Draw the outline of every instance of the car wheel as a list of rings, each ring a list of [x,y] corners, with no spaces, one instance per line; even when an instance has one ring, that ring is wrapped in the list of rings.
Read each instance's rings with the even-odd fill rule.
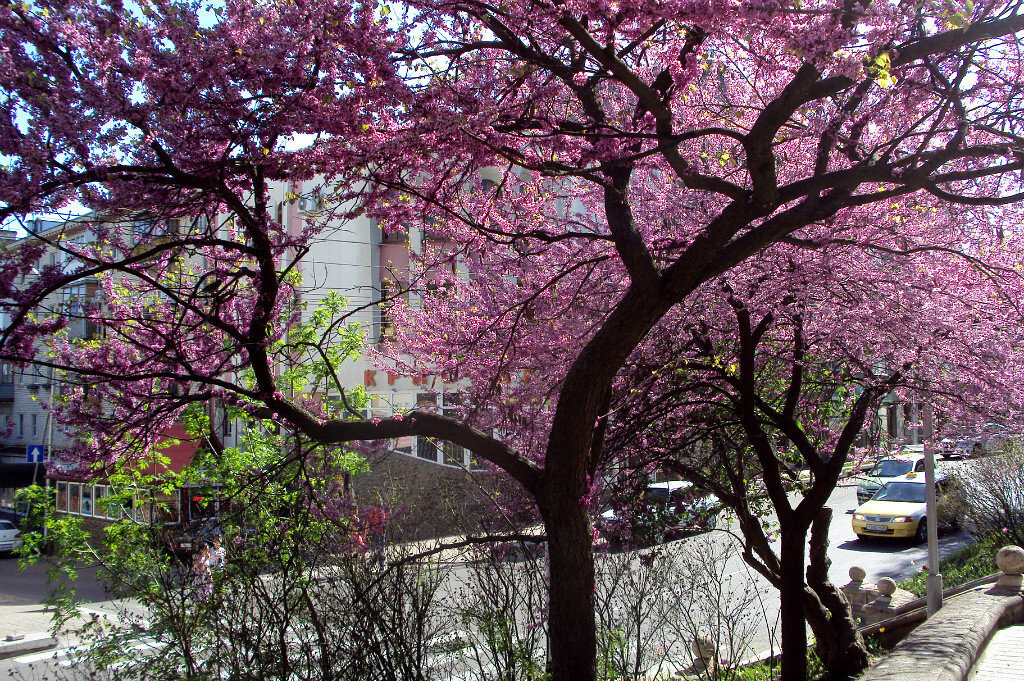
[[[927,539],[927,518],[922,518],[919,522],[915,538],[918,542],[925,542]]]

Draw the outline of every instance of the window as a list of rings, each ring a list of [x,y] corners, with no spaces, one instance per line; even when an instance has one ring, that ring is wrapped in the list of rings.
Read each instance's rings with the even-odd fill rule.
[[[72,316],[77,317],[83,313],[83,305],[86,299],[86,289],[85,285],[65,287],[63,291],[66,311]]]
[[[390,308],[394,305],[396,300],[405,297],[398,283],[390,279],[384,279],[381,283],[381,297],[379,307],[381,338],[394,338],[395,334],[395,328],[393,320],[390,313]]]
[[[467,450],[461,446],[446,442],[443,447],[444,451],[444,463],[456,466],[465,466],[467,462],[466,459]],[[443,415],[453,418],[455,418],[459,415],[462,405],[462,396],[457,394],[449,394],[442,395]]]
[[[193,488],[186,491],[189,498],[189,520],[194,521],[201,519],[217,517],[218,511],[218,502],[215,496],[204,490]]]
[[[66,512],[69,510],[68,503],[68,483],[64,482],[57,482],[56,510]]]
[[[443,462],[448,465],[457,466],[464,466],[465,451],[463,447],[446,441],[442,443],[442,450],[444,455]]]
[[[176,491],[168,494],[158,492],[153,494],[153,519],[156,524],[173,524],[179,522],[180,518],[180,494]]]
[[[416,441],[416,457],[436,462],[438,461],[438,448],[436,443],[430,438],[421,436],[417,436]],[[430,393],[418,393],[415,408],[428,411],[437,411],[438,403],[438,395]]]
[[[438,451],[437,447],[433,441],[429,438],[418,435],[416,443],[416,449],[417,457],[436,462],[437,461]]]
[[[116,492],[113,488],[106,486],[96,487],[96,514],[101,515],[114,520],[121,520],[125,515],[125,508]]]
[[[98,485],[93,487],[93,493],[94,515],[97,517],[107,517],[107,505],[109,493],[109,488],[106,486]]]
[[[81,495],[80,514],[89,516],[93,515],[94,508],[93,503],[93,486],[83,484],[81,487]]]
[[[34,438],[37,434],[37,414],[31,414],[31,434]]]
[[[77,483],[69,483],[68,488],[68,513],[80,513],[81,489],[81,484]]]
[[[152,518],[152,505],[147,492],[140,491],[135,495],[133,503],[133,519],[140,524],[148,524]]]
[[[476,465],[475,461],[467,461],[467,450],[461,446],[445,441],[436,441],[419,435],[416,439],[416,457],[453,466],[465,467],[468,463],[472,468]],[[416,408],[439,411],[445,415],[452,417],[456,416],[461,406],[461,399],[460,395],[446,394],[422,393],[417,395]]]
[[[24,417],[24,413],[19,414],[19,436],[23,438],[25,434]]]

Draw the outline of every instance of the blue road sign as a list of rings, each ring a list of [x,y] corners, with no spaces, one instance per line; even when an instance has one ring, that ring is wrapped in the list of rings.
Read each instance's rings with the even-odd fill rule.
[[[42,463],[46,462],[46,447],[42,445],[26,445],[26,459],[28,463]]]

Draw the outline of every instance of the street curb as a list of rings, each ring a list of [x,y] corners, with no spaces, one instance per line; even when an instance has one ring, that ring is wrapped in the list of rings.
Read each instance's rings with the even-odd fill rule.
[[[26,634],[23,639],[12,641],[0,641],[0,659],[4,659],[28,653],[33,653],[57,647],[57,640],[50,634],[45,632]]]
[[[979,587],[948,602],[935,614],[918,627],[864,673],[860,681],[964,681],[970,677],[971,670],[996,630],[1024,619],[1024,598],[1019,587],[1010,588],[997,585],[988,589]]]

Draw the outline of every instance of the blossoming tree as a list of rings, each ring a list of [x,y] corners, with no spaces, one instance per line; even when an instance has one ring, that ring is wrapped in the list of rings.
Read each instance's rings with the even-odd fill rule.
[[[685,307],[663,320],[628,362],[610,410],[614,421],[605,443],[609,463],[622,461],[614,487],[630,489],[631,474],[660,466],[679,474],[716,495],[736,518],[747,562],[785,595],[781,606],[794,620],[802,610],[815,635],[820,660],[836,674],[864,666],[867,658],[844,599],[828,579],[827,534],[831,511],[825,504],[842,474],[874,446],[863,429],[876,418],[881,398],[892,394],[910,401],[928,401],[949,421],[962,422],[998,416],[1019,419],[1021,396],[1015,377],[1020,372],[1018,317],[1012,301],[1020,297],[1020,250],[1016,241],[1001,243],[993,230],[973,224],[962,230],[957,241],[967,253],[922,242],[941,207],[932,206],[905,221],[898,211],[878,216],[870,238],[851,248],[840,221],[817,233],[813,244],[779,244],[692,296]],[[885,224],[895,219],[903,225],[898,245]],[[970,256],[969,251],[987,253],[985,264]],[[837,257],[842,259],[842,276],[837,276]],[[803,575],[809,534],[809,563]],[[779,545],[772,543],[777,521]]]
[[[231,0],[206,7],[194,0],[104,4],[90,0],[42,0],[0,8],[0,87],[7,114],[0,123],[0,219],[59,210],[75,199],[104,216],[96,242],[67,248],[73,264],[33,270],[39,250],[5,251],[0,296],[13,321],[0,338],[5,359],[36,360],[40,341],[66,321],[32,316],[33,307],[71,282],[97,275],[105,280],[106,303],[85,313],[108,329],[102,344],[59,347],[50,362],[76,371],[94,389],[71,396],[65,414],[97,435],[87,458],[117,457],[145,448],[187,404],[216,396],[270,417],[324,444],[422,434],[463,445],[513,478],[543,518],[549,543],[551,671],[554,679],[595,678],[591,500],[607,456],[604,441],[633,362],[653,331],[706,308],[687,303],[768,248],[817,249],[827,242],[835,282],[856,283],[846,255],[880,239],[887,249],[955,248],[984,263],[991,253],[963,240],[964,226],[993,228],[1014,220],[1019,199],[1022,16],[1016,3],[872,3],[867,1],[491,2],[415,0],[399,4]],[[417,411],[386,420],[333,419],[308,399],[285,396],[275,378],[275,346],[289,320],[290,268],[319,226],[289,235],[268,206],[268,183],[321,176],[336,186],[337,219],[367,211],[388,231],[424,223],[444,246],[426,251],[425,273],[446,292],[405,313],[404,370],[455,374],[471,380],[471,407],[463,420]],[[783,612],[784,679],[804,677],[802,612]],[[112,226],[111,216],[150,215],[142,235]],[[162,217],[190,224],[175,235],[154,230]],[[440,261],[454,259],[471,278],[443,275]],[[861,304],[884,317],[889,299],[872,297]],[[792,304],[774,297],[774,317],[792,317]],[[243,384],[230,379],[244,369],[254,378]],[[760,299],[751,318],[767,319]],[[208,269],[189,269],[201,256]]]

